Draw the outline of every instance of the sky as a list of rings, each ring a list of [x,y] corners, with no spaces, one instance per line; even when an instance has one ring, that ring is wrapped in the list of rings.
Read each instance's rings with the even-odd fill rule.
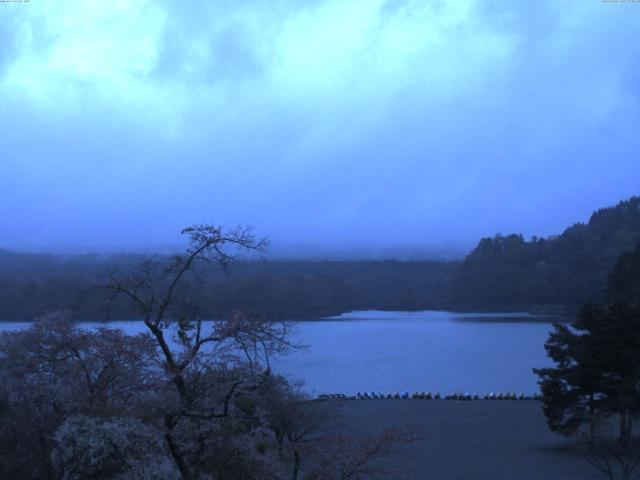
[[[577,221],[587,221],[591,212],[640,192],[640,4],[594,0],[454,0],[326,0],[56,1],[0,2],[0,247],[19,249],[154,249],[178,244],[182,227],[196,223],[253,225],[259,235],[270,235],[274,252],[441,251],[471,248],[480,237],[519,232],[527,236],[556,234]]]

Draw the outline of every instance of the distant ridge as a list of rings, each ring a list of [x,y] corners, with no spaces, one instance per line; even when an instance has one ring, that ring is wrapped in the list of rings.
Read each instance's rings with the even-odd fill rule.
[[[634,196],[613,206],[600,209],[594,212],[586,224],[576,223],[565,230],[561,235],[545,238],[534,237],[526,242],[520,233],[481,239],[478,245],[465,259],[453,282],[452,291],[452,303],[460,307],[488,309],[522,308],[542,310],[572,308],[589,299],[598,300],[602,295],[608,273],[621,253],[632,249],[640,240],[640,197]]]

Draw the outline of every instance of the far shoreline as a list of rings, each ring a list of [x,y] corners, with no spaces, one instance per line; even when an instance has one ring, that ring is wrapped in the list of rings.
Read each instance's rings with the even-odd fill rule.
[[[438,313],[455,315],[454,320],[484,323],[568,323],[573,322],[573,316],[563,312],[542,312],[534,309],[530,310],[522,309],[505,310],[499,309],[494,310],[478,309],[448,309],[444,308],[424,309],[394,309],[368,309],[350,310],[316,316],[300,316],[288,318],[274,317],[272,321],[281,321],[294,323],[313,322],[339,322],[367,320],[372,319],[364,316],[356,317],[348,316],[354,314],[396,314],[400,315],[410,313]],[[102,323],[107,324],[121,322],[143,322],[143,317],[131,317],[121,318],[117,317],[108,319],[82,318],[73,319],[75,324],[87,323]],[[26,324],[33,323],[38,317],[28,319],[0,319],[0,324],[14,323],[19,324]],[[391,317],[377,320],[394,321]],[[201,321],[208,322],[215,321],[215,319],[205,319]]]

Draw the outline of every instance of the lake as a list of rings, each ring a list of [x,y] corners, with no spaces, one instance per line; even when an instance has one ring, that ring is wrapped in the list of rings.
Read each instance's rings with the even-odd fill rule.
[[[520,392],[532,394],[538,391],[533,368],[551,365],[543,347],[556,317],[521,314],[454,313],[438,311],[398,312],[360,311],[320,320],[295,322],[294,341],[309,347],[274,360],[273,369],[291,379],[303,381],[305,390],[310,394],[333,393],[353,394],[365,391],[387,392],[426,391],[445,393],[453,391],[486,393],[491,392]],[[139,321],[109,322],[110,327],[122,328],[129,333],[144,331],[144,325]],[[27,323],[0,323],[0,330],[24,328]],[[104,326],[104,323],[82,323],[84,327]]]

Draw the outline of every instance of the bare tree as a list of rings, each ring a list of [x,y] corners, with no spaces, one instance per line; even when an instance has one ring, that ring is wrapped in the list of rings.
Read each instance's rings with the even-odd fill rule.
[[[132,312],[142,316],[145,325],[155,340],[163,358],[163,367],[170,382],[174,387],[174,397],[167,404],[164,414],[165,438],[169,450],[183,478],[188,479],[196,478],[203,469],[218,468],[207,463],[210,435],[204,433],[206,423],[213,429],[212,422],[217,420],[231,422],[235,414],[243,414],[235,400],[248,397],[255,392],[270,374],[270,355],[284,352],[293,346],[288,340],[289,328],[287,324],[237,311],[207,326],[197,314],[197,306],[190,302],[189,293],[180,289],[187,277],[197,277],[201,264],[215,263],[224,268],[241,252],[263,252],[267,243],[266,239],[257,239],[250,228],[238,228],[227,230],[209,225],[199,225],[182,230],[190,242],[185,254],[175,256],[169,266],[150,258],[129,271],[113,270],[102,285],[109,293],[112,301],[121,296],[129,300]]]
[[[199,268],[213,262],[225,267],[241,250],[262,251],[266,241],[256,240],[248,229],[225,230],[204,225],[183,230],[190,243],[185,253],[168,262],[154,257],[126,270],[112,270],[101,285],[113,300],[127,298],[132,312],[141,316],[148,332],[134,336],[112,328],[82,329],[73,324],[68,314],[56,313],[39,320],[25,330],[0,334],[0,478],[154,478],[276,480],[304,475],[308,479],[356,478],[379,471],[374,461],[399,442],[411,440],[405,433],[389,431],[375,437],[351,437],[324,435],[327,416],[321,403],[309,400],[284,379],[271,374],[270,357],[296,347],[289,341],[289,325],[236,310],[222,320],[202,322],[187,278],[197,278]],[[264,443],[267,428],[271,429],[276,440]]]

